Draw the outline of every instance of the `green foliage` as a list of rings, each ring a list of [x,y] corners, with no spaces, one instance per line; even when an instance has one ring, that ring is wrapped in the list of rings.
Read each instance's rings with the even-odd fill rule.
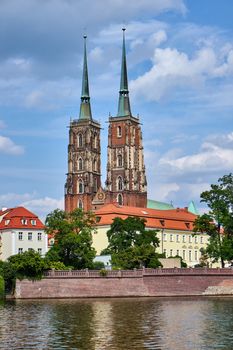
[[[48,269],[63,270],[67,270],[68,268],[64,263],[57,261],[50,261],[46,264]]]
[[[106,269],[101,269],[99,273],[101,275],[99,276],[106,277],[108,272]]]
[[[93,270],[100,270],[105,268],[105,264],[101,261],[94,261],[92,267]]]
[[[5,284],[3,276],[0,275],[0,299],[3,299],[5,294]]]
[[[212,184],[210,190],[206,191],[201,194],[201,201],[207,204],[209,208],[209,213],[198,217],[194,224],[194,232],[199,232],[206,233],[210,236],[207,248],[203,251],[203,255],[207,255],[214,263],[220,259],[222,267],[224,267],[224,261],[229,261],[233,260],[233,175],[229,174],[224,176],[218,180],[218,184]]]
[[[114,267],[125,269],[130,269],[143,267],[157,267],[161,265],[158,259],[158,254],[156,253],[156,249],[159,245],[159,241],[156,230],[146,230],[145,225],[145,220],[134,217],[128,217],[127,219],[115,218],[110,229],[107,233],[109,243],[107,250],[111,255],[111,260]]]
[[[55,242],[53,246],[46,255],[46,262],[50,261],[55,262],[59,261],[67,266],[71,266],[75,269],[92,268],[93,260],[96,254],[95,250],[92,246],[92,234],[97,231],[94,227],[95,217],[91,212],[84,212],[80,209],[75,209],[73,212],[69,213],[57,209],[48,215],[45,222],[46,226],[46,230],[48,234],[55,234]]]

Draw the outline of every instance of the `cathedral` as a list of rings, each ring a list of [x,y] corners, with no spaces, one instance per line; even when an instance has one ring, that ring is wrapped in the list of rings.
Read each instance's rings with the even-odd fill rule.
[[[76,208],[81,208],[85,211],[98,209],[107,204],[114,203],[122,206],[147,207],[147,185],[144,160],[141,125],[139,118],[132,115],[131,111],[128,86],[125,40],[125,30],[123,27],[122,59],[121,64],[121,75],[118,106],[118,111],[116,116],[109,116],[107,159],[107,176],[104,187],[101,182],[101,148],[100,135],[101,125],[92,117],[89,88],[87,57],[86,40],[86,36],[84,36],[84,55],[81,98],[79,118],[71,121],[69,129],[68,162],[68,170],[65,188],[65,209],[68,213]]]

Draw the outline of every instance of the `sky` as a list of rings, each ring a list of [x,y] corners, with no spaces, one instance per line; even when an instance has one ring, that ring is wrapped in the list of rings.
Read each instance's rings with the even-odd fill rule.
[[[122,26],[126,27],[126,45],[131,108],[133,115],[139,114],[142,128],[149,198],[170,203],[177,207],[185,207],[192,199],[201,211],[200,193],[209,189],[210,183],[216,183],[219,177],[232,172],[233,168],[233,0],[227,0],[59,0],[0,0],[0,195],[0,207],[10,207],[22,205],[33,211],[42,218],[56,208],[63,208],[64,187],[67,169],[68,126],[71,118],[77,118],[79,114],[83,55],[83,34],[87,34],[88,65],[91,102],[93,118],[102,123],[102,182],[104,186],[106,171],[108,113],[113,116],[117,113],[122,41]]]

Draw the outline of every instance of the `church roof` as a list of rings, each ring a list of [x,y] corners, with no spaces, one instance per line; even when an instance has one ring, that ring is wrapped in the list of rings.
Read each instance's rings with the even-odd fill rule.
[[[154,200],[148,199],[147,202],[147,208],[156,209],[165,210],[170,209],[174,209],[174,206],[171,204],[167,203]]]
[[[197,216],[189,212],[188,212],[187,208],[180,208],[164,210],[145,208],[134,207],[124,206],[120,206],[116,204],[108,204],[95,211],[97,219],[97,226],[111,225],[115,217],[119,217],[125,219],[130,216],[133,216],[143,218],[147,221],[145,223],[148,228],[166,229],[170,229],[188,231],[192,231],[193,227],[193,223]]]

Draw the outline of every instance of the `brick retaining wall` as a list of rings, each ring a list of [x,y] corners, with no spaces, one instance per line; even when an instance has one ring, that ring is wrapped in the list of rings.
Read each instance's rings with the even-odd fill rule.
[[[139,297],[168,296],[184,296],[207,295],[233,295],[233,271],[230,269],[192,269],[142,269],[144,270],[122,271],[109,271],[107,277],[102,277],[98,271],[51,271],[41,281],[32,281],[24,280],[16,282],[15,298],[21,299],[36,298],[74,298],[107,297]]]

